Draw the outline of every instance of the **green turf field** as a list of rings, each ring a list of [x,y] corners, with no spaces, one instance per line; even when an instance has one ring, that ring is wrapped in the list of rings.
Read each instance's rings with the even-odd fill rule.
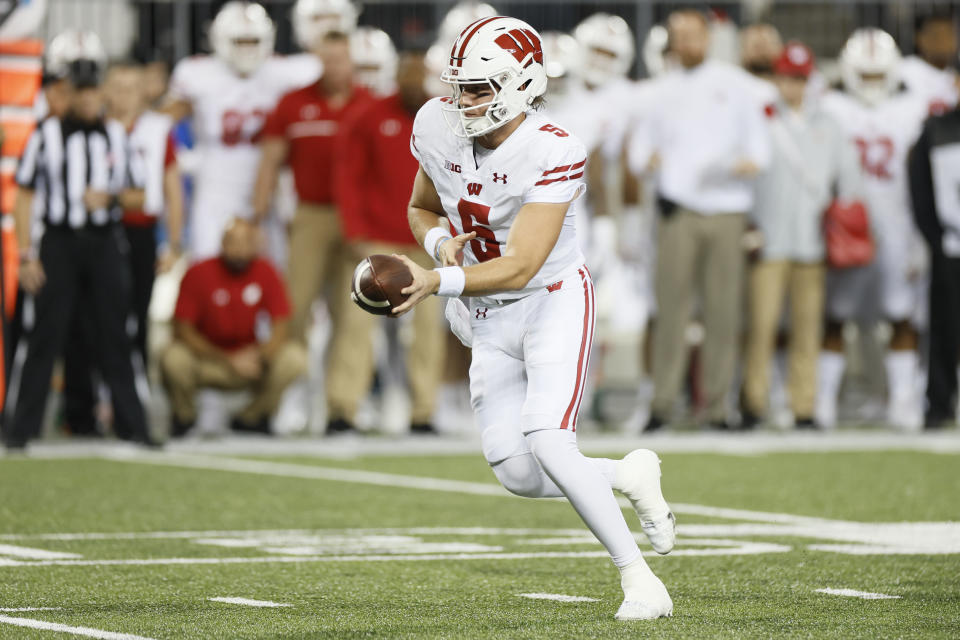
[[[618,623],[612,619],[621,599],[616,571],[565,501],[519,499],[502,493],[480,455],[368,457],[345,459],[122,453],[98,457],[2,458],[0,466],[0,610],[0,638],[58,638],[66,628],[84,627],[88,637],[119,638],[634,638],[900,638],[960,638],[960,455],[898,451],[867,453],[774,453],[759,455],[662,454],[665,493],[677,511],[681,539],[670,557],[646,556],[675,599],[674,617],[653,622]],[[876,599],[822,593],[818,589],[845,589],[895,597]],[[254,607],[209,598],[242,598],[290,606]],[[529,598],[520,594],[566,595],[590,600],[567,602]],[[635,517],[627,510],[628,521],[639,532]]]

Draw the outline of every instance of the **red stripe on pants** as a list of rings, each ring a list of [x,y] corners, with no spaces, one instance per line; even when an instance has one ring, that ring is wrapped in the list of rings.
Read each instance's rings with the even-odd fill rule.
[[[587,351],[588,337],[590,330],[590,321],[592,317],[590,286],[586,271],[582,267],[579,271],[583,282],[585,301],[583,323],[583,331],[577,369],[577,375],[575,389],[572,397],[564,415],[561,425],[561,430],[571,427],[575,430],[576,420],[581,388],[585,374],[585,357],[589,357]],[[574,419],[571,421],[571,414]]]

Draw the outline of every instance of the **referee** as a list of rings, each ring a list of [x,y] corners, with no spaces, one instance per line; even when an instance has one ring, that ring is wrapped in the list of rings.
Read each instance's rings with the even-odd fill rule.
[[[960,108],[927,119],[920,137],[908,157],[909,181],[915,222],[929,248],[931,259],[931,278],[929,296],[930,337],[925,428],[929,430],[940,429],[956,423],[958,382],[957,367],[960,354]]]
[[[115,432],[120,438],[150,444],[143,405],[138,395],[132,359],[132,341],[126,327],[131,308],[131,284],[127,248],[119,223],[122,210],[143,205],[143,190],[129,187],[139,183],[135,159],[127,153],[127,141],[122,124],[103,119],[103,101],[100,87],[105,65],[103,48],[95,33],[77,32],[69,65],[69,107],[64,117],[50,116],[41,122],[29,140],[16,175],[19,188],[14,213],[21,256],[20,283],[26,295],[24,303],[24,334],[17,348],[9,384],[4,437],[7,449],[23,449],[29,439],[39,435],[55,359],[62,354],[75,308],[85,307],[95,319],[94,347],[100,371],[111,392],[115,416]],[[44,185],[40,210],[44,229],[38,250],[31,245],[31,218],[35,189],[39,182]]]

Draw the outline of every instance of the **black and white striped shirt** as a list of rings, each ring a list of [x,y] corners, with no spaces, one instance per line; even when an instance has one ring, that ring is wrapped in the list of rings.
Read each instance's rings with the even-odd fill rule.
[[[116,195],[128,187],[142,185],[142,172],[134,155],[128,152],[128,141],[122,124],[111,120],[83,123],[68,116],[62,119],[50,116],[41,122],[31,136],[21,157],[16,176],[18,185],[32,190],[43,200],[39,208],[45,227],[67,227],[77,229],[89,226],[101,227],[119,220],[123,213],[118,207],[87,210],[83,197],[87,188]]]

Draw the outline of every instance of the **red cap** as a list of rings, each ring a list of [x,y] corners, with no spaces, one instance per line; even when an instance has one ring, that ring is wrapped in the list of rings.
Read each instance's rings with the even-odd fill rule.
[[[815,62],[814,56],[810,48],[798,41],[790,41],[784,47],[780,55],[773,64],[775,74],[794,76],[809,77],[814,68]]]

